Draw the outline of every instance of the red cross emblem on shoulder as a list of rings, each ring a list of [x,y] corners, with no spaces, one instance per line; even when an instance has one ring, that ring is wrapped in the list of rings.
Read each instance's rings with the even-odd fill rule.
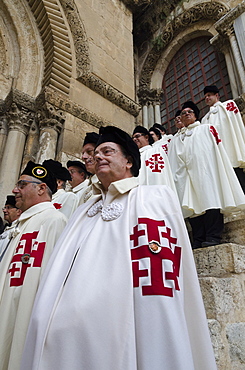
[[[157,154],[153,154],[148,160],[144,160],[147,167],[148,165],[152,172],[161,172],[163,170],[164,166],[165,163],[161,154],[159,153],[155,153]]]
[[[44,251],[46,243],[44,242],[40,242],[36,241],[37,236],[39,231],[35,231],[37,232],[27,233],[22,235],[11,261],[8,272],[10,275],[10,286],[19,286],[23,285],[24,280],[28,267],[41,267]]]
[[[233,111],[236,115],[239,111],[238,108],[235,104],[234,102],[228,102],[226,106],[226,110],[231,111],[231,112]]]
[[[221,138],[220,140],[219,135],[217,131],[214,126],[210,126],[210,131],[214,137],[216,141],[217,146],[221,141]]]
[[[162,144],[162,149],[164,150],[167,155],[168,153],[168,144],[164,144],[163,146]],[[169,143],[171,140],[168,140]]]

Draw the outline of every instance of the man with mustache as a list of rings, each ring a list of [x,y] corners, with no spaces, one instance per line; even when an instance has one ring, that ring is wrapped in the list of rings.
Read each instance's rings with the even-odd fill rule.
[[[11,233],[11,241],[0,263],[0,340],[0,369],[18,369],[23,348],[32,307],[41,276],[56,242],[66,224],[67,220],[65,216],[56,209],[51,202],[52,194],[57,190],[57,185],[56,180],[51,172],[45,166],[29,161],[14,187],[13,191],[16,207],[22,211],[17,223]]]

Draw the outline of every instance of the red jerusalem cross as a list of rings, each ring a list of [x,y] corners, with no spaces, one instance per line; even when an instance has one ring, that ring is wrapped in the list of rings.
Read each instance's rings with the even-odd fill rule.
[[[152,171],[153,172],[161,172],[164,167],[164,162],[163,158],[160,153],[155,153],[148,159],[150,160],[145,160],[145,162],[146,166],[150,166],[149,167]]]
[[[23,234],[15,250],[15,254],[14,254],[8,271],[10,274],[10,286],[19,286],[23,285],[23,282],[26,274],[27,268],[31,267],[41,267],[42,260],[46,242],[37,242],[36,240],[38,233],[36,230],[36,232]],[[30,256],[29,262],[27,259],[27,263],[23,263],[22,259],[21,259],[24,254]]]
[[[180,270],[181,258],[181,248],[176,245],[178,239],[172,236],[171,235],[171,229],[167,226],[165,232],[159,231],[159,227],[164,227],[166,223],[162,220],[155,220],[147,218],[138,218],[138,224],[133,229],[133,234],[130,235],[130,240],[134,241],[134,248],[131,249],[131,253],[133,274],[133,287],[140,287],[140,278],[150,276],[150,285],[142,285],[142,296],[151,295],[161,295],[173,297],[173,289],[180,290],[178,279]],[[158,253],[154,253],[150,250],[149,245],[142,245],[139,240],[139,236],[146,235],[148,243],[151,241],[155,241],[160,243],[160,235],[168,240],[169,247],[161,247],[161,249]],[[169,263],[167,269],[165,272],[164,261],[165,260],[171,261],[172,265],[172,269],[169,269]],[[173,287],[165,286],[165,280],[173,280]],[[145,225],[145,230],[139,230],[138,225]],[[140,268],[140,259],[142,264],[146,268]],[[145,263],[147,258],[149,263]],[[170,249],[173,249],[172,244],[174,247],[174,251]]]

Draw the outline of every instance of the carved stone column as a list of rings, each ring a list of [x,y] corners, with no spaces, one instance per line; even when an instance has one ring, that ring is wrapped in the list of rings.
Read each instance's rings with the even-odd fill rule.
[[[240,82],[242,90],[241,94],[245,92],[245,72],[244,67],[241,56],[238,44],[236,39],[235,34],[233,29],[232,29],[228,31],[227,32],[230,41],[231,47],[238,72],[238,74],[240,78]]]
[[[156,102],[154,105],[154,116],[155,118],[154,123],[156,123],[161,124],[161,117],[160,106],[160,102]]]
[[[215,23],[214,26],[218,33],[223,37],[229,40],[231,52],[230,58],[234,68],[237,80],[238,92],[237,96],[245,92],[245,67],[242,59],[241,50],[240,51],[234,28],[234,24],[239,17],[245,12],[245,1],[243,1],[232,9]]]
[[[142,116],[143,122],[143,126],[146,128],[148,128],[148,109],[147,105],[144,105],[142,110],[143,114],[143,118]]]
[[[28,133],[30,125],[32,121],[33,117],[33,113],[28,110],[28,109],[18,106],[14,103],[13,103],[10,110],[6,114],[8,121],[8,134],[2,158],[1,166],[0,171],[0,194],[1,202],[3,202],[7,194],[11,193],[14,185],[19,175],[22,160],[26,137]]]
[[[147,128],[148,129],[155,123],[161,123],[160,105],[163,92],[162,89],[151,89],[143,88],[138,91],[138,95],[140,103],[143,107],[143,126]]]
[[[227,37],[218,34],[211,39],[210,38],[210,42],[215,48],[215,49],[224,54],[229,77],[232,94],[234,98],[239,96],[239,90],[241,90],[240,83],[237,75],[236,68],[234,68],[233,60],[232,58],[230,44],[229,40]]]
[[[46,103],[43,111],[39,112],[40,133],[39,142],[39,150],[37,156],[37,162],[40,163],[47,159],[55,159],[56,154],[56,150],[58,138],[64,123],[64,113],[56,108],[50,104]]]
[[[5,115],[4,115],[0,117],[0,162],[1,162],[5,145],[7,138],[8,129],[7,126],[7,119]]]
[[[27,164],[30,160],[34,162],[35,162],[39,146],[39,128],[36,119],[34,119],[30,127],[29,133],[26,141],[24,154],[22,164],[22,170],[24,169]]]
[[[155,122],[154,111],[153,102],[151,101],[149,101],[148,108],[148,129],[152,126],[153,126]]]

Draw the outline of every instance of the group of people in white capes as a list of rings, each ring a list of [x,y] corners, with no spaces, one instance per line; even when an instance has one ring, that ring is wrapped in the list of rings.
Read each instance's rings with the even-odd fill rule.
[[[142,163],[139,176],[140,184],[168,185],[177,193],[184,218],[188,220],[192,231],[192,249],[216,245],[221,243],[224,226],[224,215],[244,209],[245,198],[245,129],[238,109],[235,102],[218,103],[219,96],[217,86],[206,86],[204,90],[205,99],[211,110],[203,119],[201,124],[199,120],[199,108],[191,101],[185,102],[180,110],[176,111],[176,126],[181,123],[176,134],[170,138],[165,139],[165,144],[161,146],[157,130],[154,126],[148,130],[144,127],[138,126],[134,129],[132,138],[139,147]],[[222,105],[222,111],[217,114],[217,106],[213,109],[212,104]],[[152,136],[155,141],[152,146],[150,141]],[[212,120],[214,115],[217,120]],[[208,124],[207,119],[212,123]],[[167,145],[167,155],[165,150]]]
[[[43,276],[35,302],[22,358],[21,369],[106,369],[159,369],[163,366],[170,369],[215,369],[216,367],[192,252],[178,200],[174,191],[167,186],[140,186],[138,180],[140,164],[140,156],[138,148],[129,135],[117,128],[111,126],[100,129],[100,137],[94,151],[96,173],[100,181],[93,185],[94,196],[74,213],[57,244]]]
[[[58,195],[65,196],[64,181],[71,181],[70,175],[79,176],[78,163],[70,161],[68,175],[57,161],[49,160],[39,164],[30,161],[21,174],[13,190],[17,207],[22,211],[14,228],[7,247],[0,261],[0,370],[82,370],[159,370],[163,368],[178,370],[210,370],[217,369],[193,256],[192,249],[216,244],[220,241],[224,214],[245,208],[244,194],[233,168],[236,164],[230,162],[218,130],[211,124],[202,124],[198,121],[199,111],[194,102],[186,102],[179,112],[184,125],[173,137],[163,140],[160,145],[153,145],[147,129],[135,127],[132,137],[124,131],[114,126],[101,127],[99,133],[88,133],[83,144],[82,157],[89,177],[85,176],[86,184],[79,199],[67,218],[61,211],[62,203]],[[191,246],[184,218],[188,218],[193,229],[194,245]],[[58,179],[62,180],[60,186],[61,191],[57,193]],[[211,229],[210,219],[215,226]]]

